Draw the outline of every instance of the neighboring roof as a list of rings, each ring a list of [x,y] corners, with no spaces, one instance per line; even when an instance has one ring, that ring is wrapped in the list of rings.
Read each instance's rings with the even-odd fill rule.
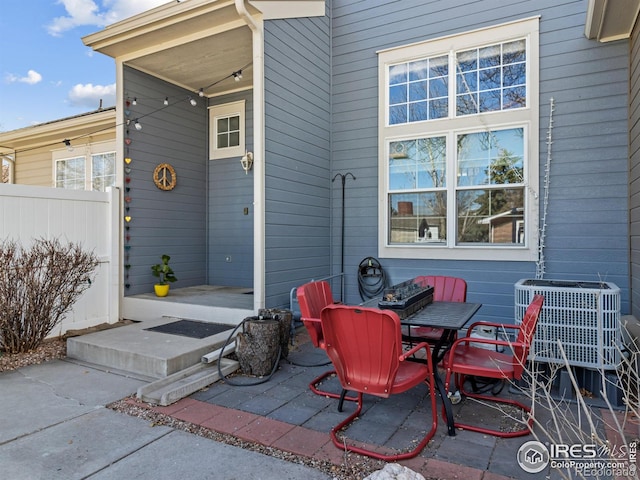
[[[511,210],[508,210],[504,212],[478,220],[477,224],[489,224],[495,221],[506,217],[510,217],[514,215],[521,214],[524,212],[524,208],[518,207]]]
[[[612,1],[604,0],[589,0],[587,11],[587,18],[585,28],[585,36],[590,39],[597,39],[598,41],[605,42],[629,38],[638,17],[640,10],[640,0],[616,0]]]
[[[115,107],[109,107],[56,120],[6,132],[0,132],[0,154],[8,153],[25,148],[36,148],[40,146],[59,144],[63,146],[63,140],[87,136],[93,133],[104,133],[113,129],[115,139],[116,113]]]

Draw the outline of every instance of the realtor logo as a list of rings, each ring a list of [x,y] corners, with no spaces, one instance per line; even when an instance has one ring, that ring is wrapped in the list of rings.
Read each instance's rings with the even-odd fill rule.
[[[517,460],[519,465],[525,472],[532,473],[536,473],[540,472],[546,468],[549,462],[550,457],[549,452],[546,446],[540,442],[536,441],[528,441],[519,448],[517,455]]]

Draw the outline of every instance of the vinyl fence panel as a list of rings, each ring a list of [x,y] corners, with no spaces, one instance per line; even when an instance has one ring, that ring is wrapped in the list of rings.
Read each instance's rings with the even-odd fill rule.
[[[83,249],[94,252],[100,261],[94,282],[82,295],[62,323],[52,332],[51,336],[58,336],[69,330],[86,328],[105,323],[116,323],[119,317],[119,240],[118,231],[119,194],[117,188],[106,192],[91,192],[8,184],[0,184],[0,239],[5,240],[14,240],[27,249],[36,239],[59,239],[62,243],[71,242],[80,244]]]

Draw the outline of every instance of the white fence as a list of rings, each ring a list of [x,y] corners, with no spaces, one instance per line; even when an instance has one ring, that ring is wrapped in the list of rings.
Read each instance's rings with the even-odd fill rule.
[[[74,305],[73,309],[50,336],[57,336],[73,329],[82,329],[105,323],[116,323],[119,317],[119,208],[119,197],[117,188],[105,193],[101,192],[76,191],[43,187],[7,184],[0,184],[0,236],[1,240],[12,239],[27,247],[37,238],[57,238],[63,242],[80,243],[85,250],[94,251],[100,262],[95,280]]]

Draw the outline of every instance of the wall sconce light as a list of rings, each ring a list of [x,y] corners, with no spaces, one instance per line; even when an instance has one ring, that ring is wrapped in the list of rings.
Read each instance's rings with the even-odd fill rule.
[[[245,174],[248,174],[248,171],[252,169],[253,161],[253,153],[251,152],[246,152],[246,153],[241,159],[241,163],[242,167],[245,172]]]

